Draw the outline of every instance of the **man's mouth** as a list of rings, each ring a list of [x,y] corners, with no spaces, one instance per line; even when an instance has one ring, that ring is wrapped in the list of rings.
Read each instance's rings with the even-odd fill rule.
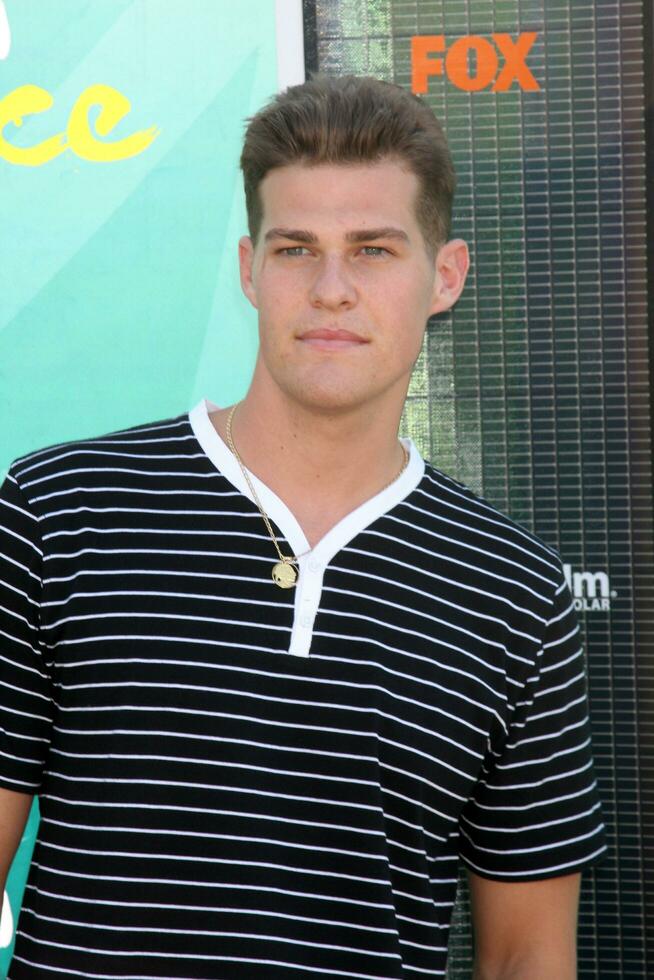
[[[303,333],[297,338],[303,343],[315,349],[328,350],[346,349],[364,345],[369,342],[355,333],[342,329],[316,328]]]

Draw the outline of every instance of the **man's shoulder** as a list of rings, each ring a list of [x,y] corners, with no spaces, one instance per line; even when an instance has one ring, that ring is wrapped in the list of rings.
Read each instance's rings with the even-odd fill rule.
[[[36,495],[42,498],[50,487],[69,488],[97,482],[98,475],[106,473],[110,481],[119,482],[121,473],[128,473],[130,468],[137,470],[148,469],[190,453],[194,437],[188,421],[188,413],[184,412],[175,416],[143,422],[88,437],[79,437],[47,445],[16,457],[10,465],[9,472],[29,499]]]
[[[467,485],[440,470],[430,462],[426,462],[424,477],[418,489],[421,508],[448,529],[445,533],[490,560],[494,559],[506,566],[528,570],[542,577],[553,584],[561,581],[562,567],[559,552],[526,527],[505,513]]]

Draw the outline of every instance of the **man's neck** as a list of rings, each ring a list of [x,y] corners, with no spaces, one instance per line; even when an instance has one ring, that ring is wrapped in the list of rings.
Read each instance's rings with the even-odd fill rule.
[[[340,520],[395,479],[403,467],[405,456],[397,437],[398,417],[388,419],[371,407],[346,413],[328,414],[305,410],[298,405],[286,406],[283,402],[258,398],[250,393],[235,409],[232,426],[232,438],[243,464],[282,499],[296,517],[312,547]],[[228,408],[211,414],[212,423],[223,440],[227,442]]]

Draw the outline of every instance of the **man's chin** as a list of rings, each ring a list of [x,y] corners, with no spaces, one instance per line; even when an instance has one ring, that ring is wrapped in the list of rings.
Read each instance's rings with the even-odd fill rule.
[[[306,384],[301,387],[286,392],[287,396],[305,410],[318,414],[345,414],[356,410],[366,404],[370,399],[371,393],[357,389],[320,385],[312,385]]]

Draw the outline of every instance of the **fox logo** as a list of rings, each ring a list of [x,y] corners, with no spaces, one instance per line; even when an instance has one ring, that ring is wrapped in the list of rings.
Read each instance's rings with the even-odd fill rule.
[[[411,38],[412,91],[416,94],[426,94],[428,90],[428,80],[430,76],[445,76],[456,87],[464,91],[475,92],[491,87],[493,92],[506,92],[516,83],[521,90],[527,92],[538,91],[541,87],[527,64],[526,59],[538,37],[537,32],[521,32],[515,40],[507,33],[494,33],[491,40],[478,35],[461,36],[450,44],[445,35],[416,35]],[[504,58],[504,65],[500,67],[499,53]],[[471,62],[471,54],[474,59],[474,68]]]

